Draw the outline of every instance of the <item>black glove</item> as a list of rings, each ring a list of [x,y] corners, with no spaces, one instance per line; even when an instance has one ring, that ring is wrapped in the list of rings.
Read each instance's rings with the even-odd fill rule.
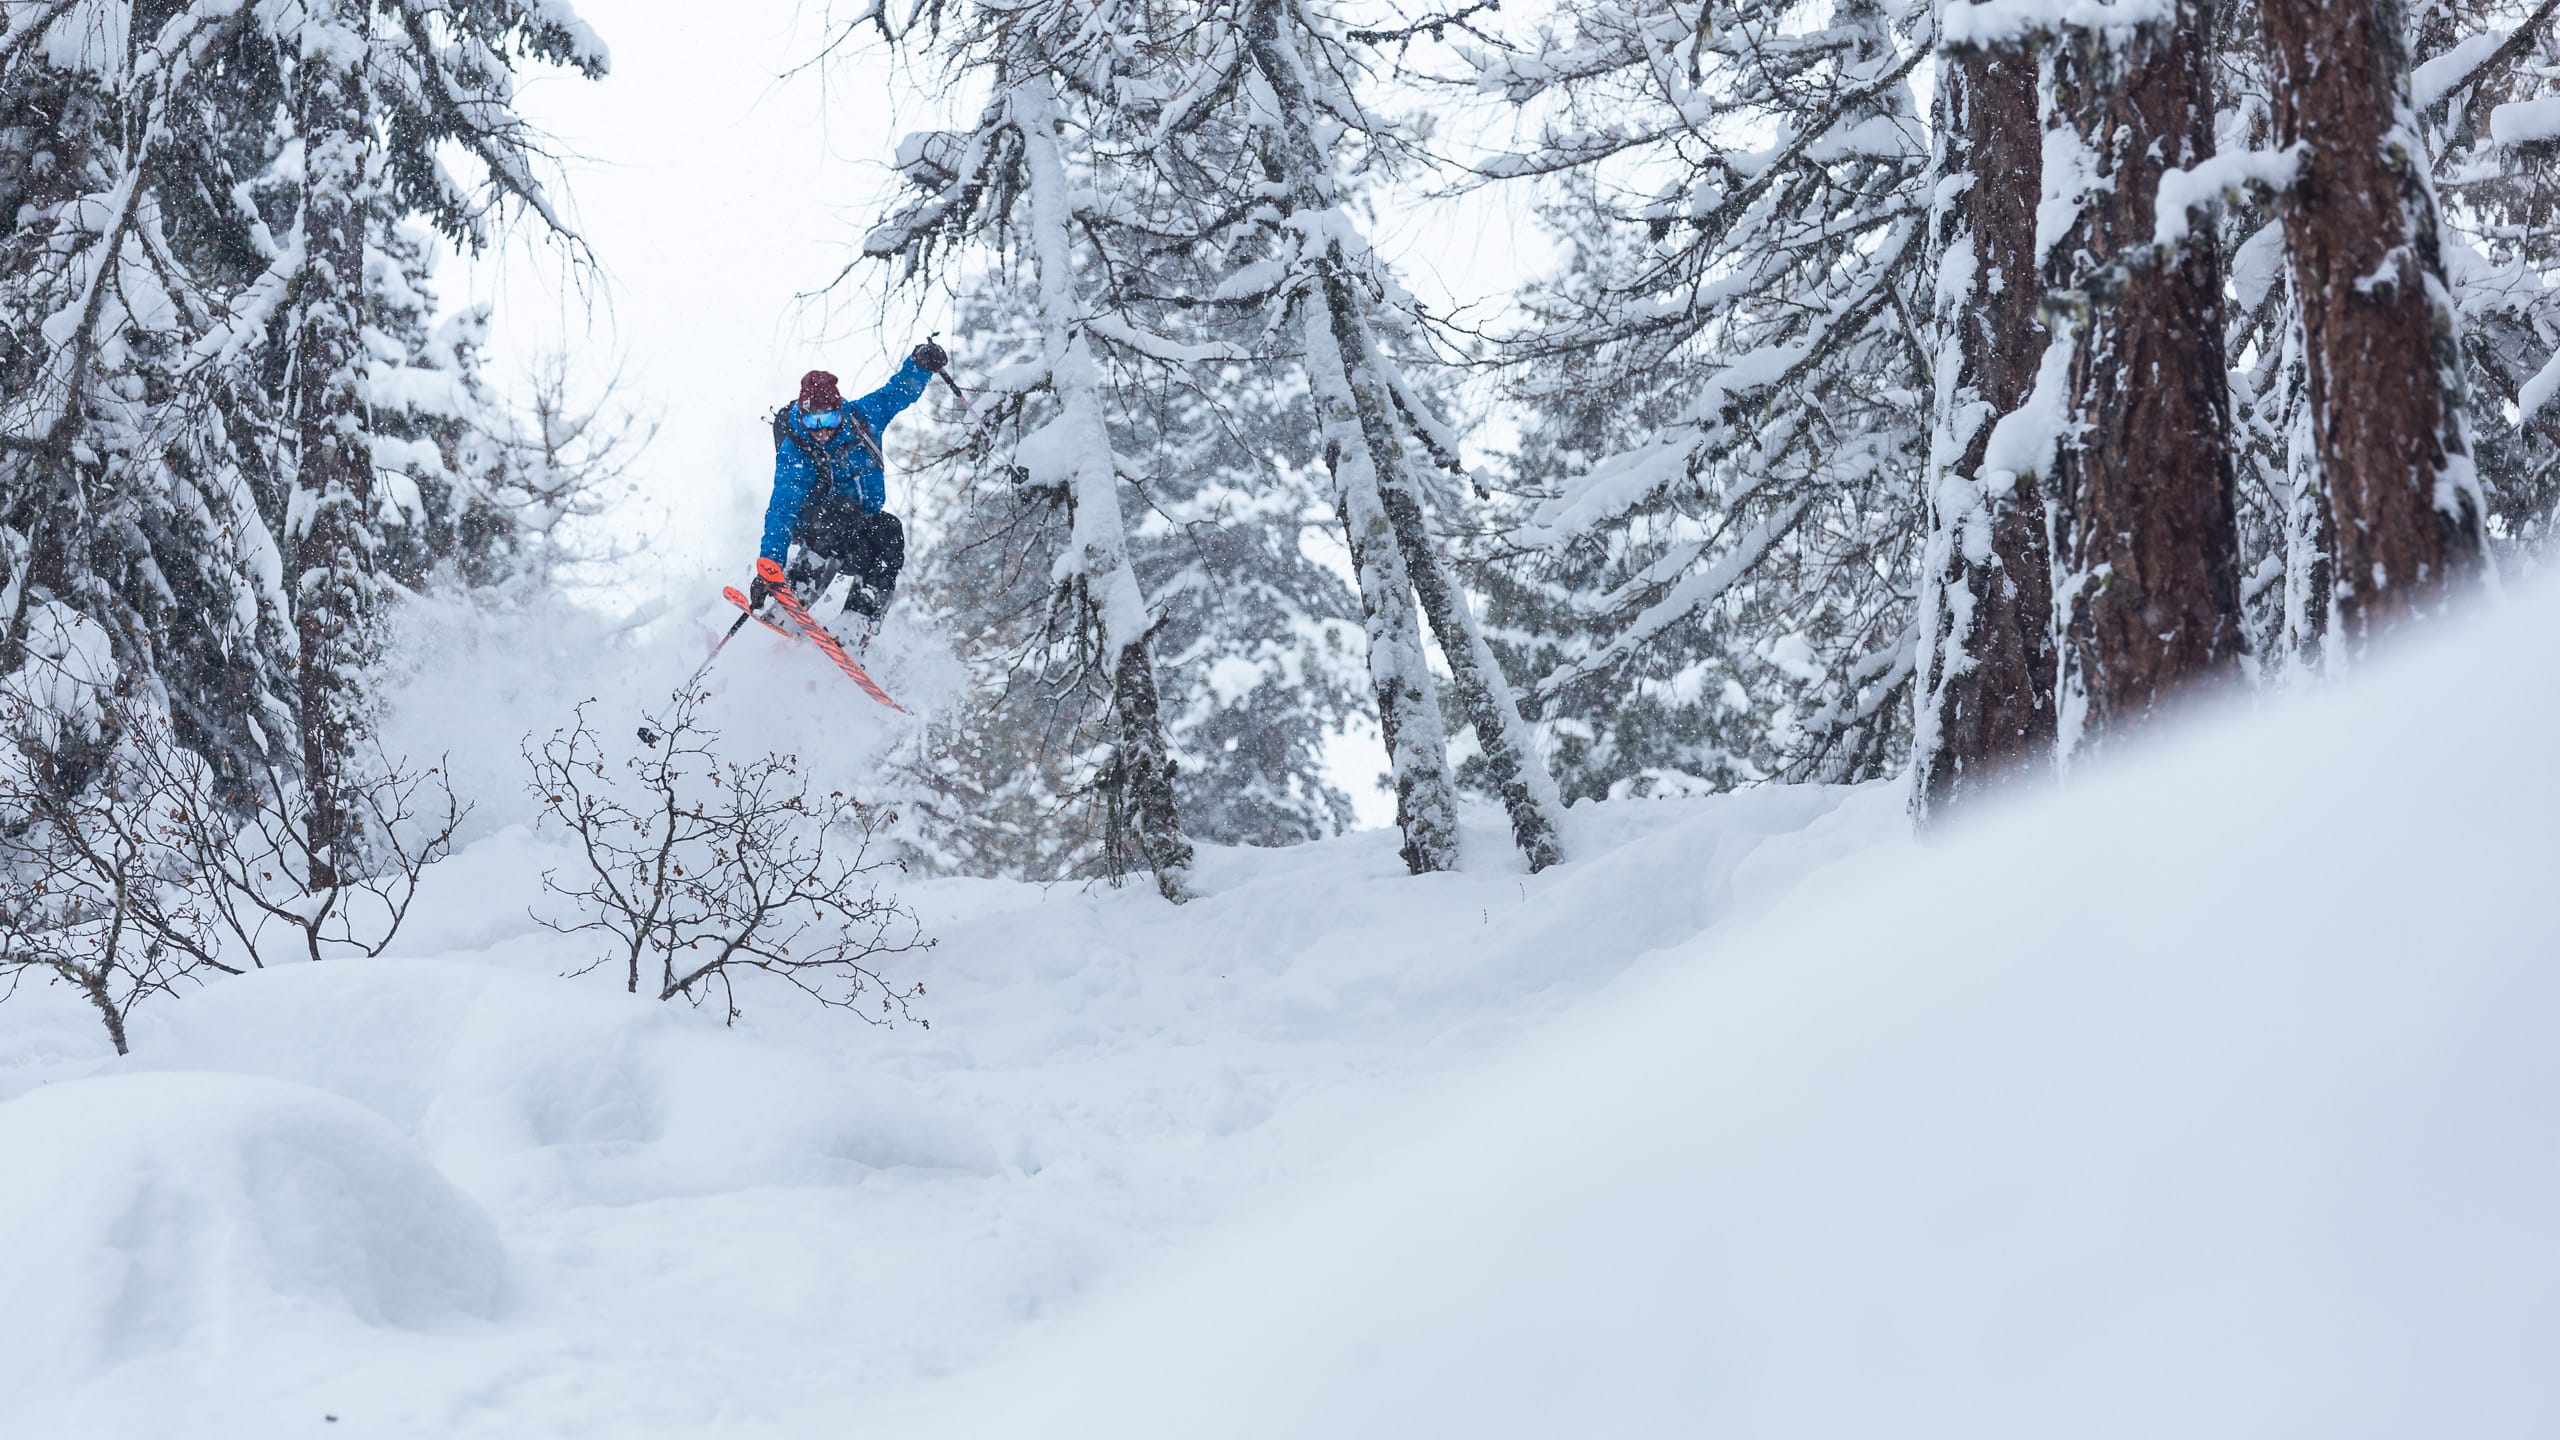
[[[949,353],[937,343],[929,340],[915,348],[911,355],[913,361],[928,372],[939,374],[949,363]]]
[[[759,577],[752,581],[749,591],[749,603],[751,609],[761,609],[766,601],[773,593],[772,587],[763,578]]]

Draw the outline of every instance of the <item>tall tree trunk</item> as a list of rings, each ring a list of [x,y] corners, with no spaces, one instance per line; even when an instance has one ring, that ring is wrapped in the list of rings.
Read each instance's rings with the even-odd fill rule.
[[[1073,203],[1058,142],[1056,97],[1046,68],[1010,92],[1011,114],[1024,146],[1038,283],[1044,360],[1061,407],[1059,417],[1072,458],[1068,486],[1071,519],[1070,562],[1102,640],[1116,725],[1121,778],[1134,819],[1135,838],[1165,898],[1178,903],[1188,898],[1188,874],[1195,852],[1183,829],[1173,783],[1174,767],[1162,727],[1160,700],[1148,647],[1149,613],[1127,552],[1127,532],[1118,494],[1119,472],[1100,391],[1101,378],[1081,326],[1085,319],[1076,293],[1072,251]]]
[[[1994,423],[2028,404],[2044,345],[2037,314],[2041,288],[2035,245],[2040,140],[2035,62],[2024,53],[1978,51],[1947,57],[1938,94],[1941,185],[1962,184],[1939,217],[1938,352],[1920,683],[1915,731],[1916,813],[1922,820],[2013,775],[2049,772],[2055,731],[2051,564],[2044,499],[2035,473],[1984,468]]]
[[[2320,477],[2308,390],[2307,340],[2297,299],[2285,339],[2280,371],[2282,383],[2291,389],[2294,411],[2286,421],[2284,468],[2286,482],[2284,526],[2285,591],[2281,642],[2284,660],[2298,671],[2321,663],[2331,641],[2331,626],[2336,600],[2332,519]]]
[[[1412,582],[1381,496],[1376,469],[1345,374],[1330,308],[1310,302],[1303,315],[1304,351],[1327,463],[1363,609],[1368,663],[1397,801],[1397,821],[1404,840],[1400,853],[1412,874],[1454,869],[1458,858],[1456,798],[1448,763],[1436,681],[1430,672],[1415,609]]]
[[[2078,215],[2046,257],[2058,283],[2048,317],[2071,332],[2071,368],[2049,501],[2056,508],[2057,618],[2061,648],[2059,744],[2062,755],[2137,726],[2180,692],[2202,680],[2236,673],[2241,650],[2221,259],[2208,231],[2166,254],[2154,245],[2155,201],[2163,170],[2194,166],[2214,151],[2209,69],[2211,0],[2177,0],[2169,20],[2129,28],[2070,29],[2048,49],[2052,124],[2045,153],[2046,199],[2074,201]]]
[[[1339,222],[1323,228],[1321,246],[1307,254],[1318,279],[1307,325],[1311,386],[1337,413],[1327,419],[1328,448],[1357,443],[1366,462],[1334,472],[1371,491],[1411,587],[1433,629],[1512,826],[1514,838],[1534,873],[1563,859],[1558,820],[1562,805],[1503,672],[1466,599],[1433,544],[1371,315],[1369,296],[1339,237],[1347,224],[1333,195],[1334,176],[1312,127],[1316,110],[1286,17],[1290,0],[1256,0],[1246,33],[1253,64],[1275,96],[1280,145],[1265,150],[1271,179],[1288,186],[1290,206],[1304,219],[1330,213]],[[1371,599],[1364,585],[1364,604],[1373,620],[1404,603],[1393,594]],[[1345,512],[1361,527],[1372,496],[1350,496]],[[1445,749],[1424,761],[1446,774]],[[1450,859],[1454,859],[1454,806],[1449,806]],[[1398,727],[1410,735],[1416,716],[1407,711]],[[1329,327],[1329,345],[1315,335],[1319,319]],[[1410,665],[1427,681],[1417,650]],[[1382,711],[1389,682],[1379,675]],[[1412,829],[1408,829],[1408,863],[1413,864]],[[1373,674],[1380,651],[1372,638]]]
[[[1149,648],[1144,642],[1122,648],[1113,673],[1113,701],[1120,734],[1118,747],[1137,820],[1135,838],[1164,898],[1177,904],[1189,899],[1188,878],[1195,851],[1182,826],[1174,785],[1176,769],[1163,734],[1160,697]]]
[[[2431,176],[2412,110],[2402,6],[2395,0],[2260,0],[2274,76],[2273,105],[2277,141],[2299,147],[2299,170],[2280,205],[2304,329],[2312,438],[2329,509],[2336,609],[2344,642],[2356,646],[2439,600],[2451,575],[2475,562],[2481,553],[2481,509],[2461,422],[2463,394],[2456,319],[2447,293]]]
[[[361,839],[349,791],[354,751],[368,728],[363,683],[374,650],[375,568],[370,437],[361,377],[368,155],[371,137],[364,69],[368,6],[361,0],[338,0],[330,10],[305,21],[300,60],[299,128],[305,145],[305,175],[300,222],[305,258],[296,289],[294,395],[298,457],[295,493],[299,704],[311,886],[322,890],[339,884]]]
[[[1382,479],[1379,493],[1423,613],[1440,642],[1464,714],[1475,731],[1491,781],[1511,823],[1514,840],[1533,874],[1563,860],[1557,819],[1562,804],[1503,671],[1463,591],[1435,548],[1380,367],[1383,363],[1365,316],[1356,310],[1358,291],[1337,278],[1327,282],[1327,296],[1338,342],[1346,352],[1355,341],[1369,347],[1365,365],[1350,378],[1365,437]]]

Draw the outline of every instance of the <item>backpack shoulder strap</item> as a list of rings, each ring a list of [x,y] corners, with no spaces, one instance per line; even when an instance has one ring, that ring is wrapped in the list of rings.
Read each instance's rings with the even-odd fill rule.
[[[856,407],[848,402],[846,409],[849,430],[878,465],[885,477],[887,468],[884,453],[875,433],[867,420]]]
[[[793,405],[787,404],[776,412],[774,423],[777,451],[786,441],[798,449],[811,463],[823,485],[831,492],[834,486],[834,464],[825,445],[816,443],[792,417]]]

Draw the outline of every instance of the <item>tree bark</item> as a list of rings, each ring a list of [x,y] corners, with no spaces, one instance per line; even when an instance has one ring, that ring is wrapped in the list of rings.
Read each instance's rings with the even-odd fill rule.
[[[347,776],[366,725],[363,676],[373,656],[374,564],[370,435],[361,377],[365,300],[366,166],[371,137],[364,65],[368,20],[363,0],[338,0],[331,10],[307,20],[302,40],[298,118],[306,154],[300,225],[306,258],[296,288],[294,365],[297,456],[296,474],[298,691],[310,886],[325,891],[341,883],[360,839]]]
[[[2396,0],[2261,0],[2260,10],[2275,79],[2272,99],[2277,141],[2298,148],[2299,168],[2280,205],[2303,323],[2312,439],[2329,510],[2336,609],[2344,642],[2356,646],[2439,601],[2450,579],[2480,558],[2481,512],[2461,424],[2463,396],[2457,322],[2447,296],[2434,191],[2412,111],[2402,7]]]
[[[1436,683],[1429,670],[1415,610],[1412,582],[1379,491],[1374,466],[1346,383],[1331,315],[1311,304],[1303,317],[1307,364],[1329,472],[1363,610],[1368,663],[1397,801],[1397,822],[1404,841],[1399,851],[1411,874],[1453,869],[1459,857],[1454,783],[1449,770]]]
[[[53,968],[78,989],[98,1013],[116,1054],[123,1057],[130,1054],[125,1016],[109,990],[103,962],[98,970],[56,962]]]
[[[1193,847],[1182,827],[1174,784],[1175,766],[1164,739],[1160,717],[1160,698],[1148,645],[1140,643],[1121,650],[1113,676],[1114,703],[1120,726],[1119,751],[1137,817],[1136,838],[1163,898],[1178,905],[1191,897],[1186,881],[1195,857]]]
[[[1366,362],[1351,380],[1364,435],[1380,480],[1380,498],[1423,613],[1440,641],[1462,709],[1476,733],[1488,774],[1511,822],[1514,839],[1534,874],[1563,859],[1555,816],[1562,806],[1509,686],[1463,592],[1438,555],[1392,414],[1392,402],[1376,375],[1382,361],[1353,288],[1336,276],[1325,286],[1338,343],[1346,354],[1355,343],[1367,348]]]
[[[2069,326],[2075,347],[2050,499],[2057,509],[2057,605],[2061,647],[2059,745],[2062,755],[2136,727],[2189,686],[2237,672],[2241,643],[2220,255],[2208,231],[2168,254],[2151,245],[2162,172],[2195,165],[2213,152],[2209,0],[2177,0],[2171,22],[2124,30],[2072,30],[2049,49],[2053,115],[2077,140],[2078,216],[2046,259],[2061,281],[2047,311],[2052,323]]]
[[[2044,496],[2034,473],[1982,472],[1993,423],[2028,403],[2045,343],[2037,315],[2041,289],[2035,246],[2040,147],[2035,63],[2023,53],[1982,52],[1951,56],[1940,72],[1941,175],[1967,181],[1940,219],[1940,349],[1931,513],[1932,614],[1922,635],[1928,672],[1916,690],[1922,707],[1916,810],[1922,820],[2013,776],[2049,772],[2055,733],[2051,558]]]

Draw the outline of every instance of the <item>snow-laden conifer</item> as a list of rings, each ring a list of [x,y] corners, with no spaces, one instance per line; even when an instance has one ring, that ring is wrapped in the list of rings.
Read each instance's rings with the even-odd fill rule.
[[[2560,349],[2560,227],[2553,224],[2560,183],[2526,146],[2499,143],[2489,122],[2504,104],[2530,103],[2554,87],[2536,72],[2560,57],[2550,4],[2490,2],[2406,6],[2397,23],[2407,51],[2408,114],[2398,124],[2421,141],[2410,162],[2431,176],[2445,318],[2457,335],[2460,362],[2449,371],[2465,402],[2455,412],[2485,518],[2486,540],[2503,565],[2529,570],[2538,560],[2560,481],[2560,417],[2528,405],[2535,380]],[[2291,89],[2260,38],[2260,7],[2252,0],[2226,11],[2234,41],[2220,55],[2221,148],[2233,156],[2209,182],[2184,187],[2190,204],[2216,204],[2234,300],[2226,328],[2234,416],[2244,624],[2262,677],[2275,682],[2322,668],[2337,637],[2332,620],[2340,601],[2328,490],[2319,453],[2296,256],[2277,208],[2299,173],[2300,150],[2277,140],[2279,100]]]
[[[1922,817],[2011,776],[2048,770],[2055,732],[2050,523],[2038,472],[2013,453],[1992,454],[2003,422],[2025,411],[2034,390],[2046,337],[2038,314],[2043,292],[2035,244],[2039,139],[2036,68],[2028,56],[2013,49],[1969,45],[1943,52],[1938,69],[1935,134],[1932,426],[1925,478],[1929,532],[1920,572],[1920,647],[1914,717],[1915,813]]]
[[[1040,42],[1036,54],[1057,73],[1089,144],[1109,156],[1076,221],[1093,249],[1097,286],[1087,335],[1120,355],[1169,367],[1206,367],[1283,356],[1305,377],[1308,432],[1329,465],[1367,626],[1369,667],[1393,768],[1408,865],[1419,871],[1446,868],[1455,862],[1456,812],[1438,696],[1419,621],[1428,619],[1449,665],[1462,715],[1476,729],[1520,846],[1539,868],[1557,859],[1554,792],[1499,666],[1430,526],[1414,450],[1453,464],[1458,444],[1390,354],[1402,294],[1372,256],[1345,201],[1340,146],[1358,143],[1368,116],[1338,78],[1352,69],[1327,16],[1301,5],[1240,2],[1184,11],[1184,25],[1143,4],[1060,4],[1004,13],[1004,24]],[[986,126],[971,136],[916,144],[916,157],[944,175],[933,196],[885,224],[870,243],[876,254],[905,252],[1004,185]],[[1212,317],[1194,325],[1165,319],[1197,308]]]
[[[867,238],[867,251],[920,266],[940,249],[964,249],[980,238],[995,241],[997,264],[1013,266],[1026,283],[1028,356],[1000,376],[997,389],[1010,396],[1039,395],[1040,416],[1013,448],[1019,470],[1008,478],[1062,507],[1063,531],[1047,578],[1055,596],[1037,648],[1069,665],[1039,682],[1052,693],[1099,690],[1110,717],[1106,753],[1093,757],[1091,784],[1103,808],[1105,851],[1134,850],[1168,899],[1185,899],[1193,845],[1184,830],[1149,635],[1155,623],[1133,565],[1122,496],[1129,464],[1115,445],[1102,347],[1131,341],[1086,294],[1084,276],[1109,264],[1088,248],[1091,158],[1071,155],[1059,73],[1092,62],[1070,22],[1078,6],[1060,4],[986,19],[970,43],[969,64],[987,75],[995,93],[979,126],[969,134],[917,137],[905,158],[922,197]]]
[[[1247,0],[1234,43],[1250,68],[1237,92],[1259,106],[1259,162],[1278,213],[1267,220],[1281,270],[1276,291],[1298,323],[1303,366],[1315,404],[1370,627],[1371,663],[1406,827],[1408,865],[1417,870],[1446,868],[1455,858],[1454,810],[1447,802],[1445,747],[1430,699],[1432,678],[1402,596],[1416,598],[1447,659],[1461,712],[1474,728],[1489,783],[1506,806],[1514,839],[1535,871],[1564,858],[1556,820],[1562,805],[1501,664],[1429,525],[1411,451],[1421,450],[1454,467],[1458,443],[1388,351],[1379,296],[1402,293],[1391,286],[1343,199],[1333,137],[1366,123],[1368,110],[1334,79],[1357,68],[1302,0]]]
[[[356,747],[387,526],[418,511],[380,472],[407,469],[413,437],[374,418],[414,412],[415,386],[371,387],[408,372],[372,322],[386,305],[398,314],[416,268],[397,225],[415,214],[464,244],[479,243],[497,206],[517,202],[556,222],[536,180],[535,141],[511,107],[516,67],[543,61],[600,71],[601,45],[555,0],[515,0],[458,11],[435,0],[253,4],[240,0],[111,0],[13,8],[0,66],[13,223],[0,291],[8,401],[0,416],[13,644],[32,602],[62,603],[103,620],[133,683],[162,691],[185,739],[234,782],[269,766],[301,771],[321,869],[342,862],[334,776]]]
[[[1480,82],[1518,108],[1519,135],[1476,168],[1497,181],[1538,187],[1566,264],[1522,296],[1529,319],[1498,337],[1543,463],[1515,477],[1529,503],[1510,529],[1524,582],[1554,586],[1561,604],[1539,622],[1557,636],[1534,696],[1551,731],[1587,730],[1616,773],[1584,781],[1585,790],[1653,770],[1861,778],[1896,764],[1908,720],[1928,395],[1930,150],[1909,82],[1927,55],[1927,7],[1876,3],[1763,7],[1604,0],[1555,12],[1538,30],[1469,51]],[[1683,720],[1638,733],[1624,719],[1667,711]]]
[[[2200,0],[2141,0],[2054,9],[1994,3],[1950,7],[1946,38],[1957,47],[2032,48],[2039,58],[2045,120],[2035,242],[2047,292],[2048,339],[2032,396],[2000,429],[2013,432],[2019,461],[1993,454],[1999,468],[2038,472],[2052,517],[2059,751],[2064,756],[2147,721],[2170,698],[2207,677],[2239,674],[2241,648],[2221,253],[2211,232],[2160,224],[2161,215],[2184,215],[2180,190],[2219,162],[2210,76],[2213,6]],[[2013,437],[1994,431],[1992,450],[2006,451]]]

